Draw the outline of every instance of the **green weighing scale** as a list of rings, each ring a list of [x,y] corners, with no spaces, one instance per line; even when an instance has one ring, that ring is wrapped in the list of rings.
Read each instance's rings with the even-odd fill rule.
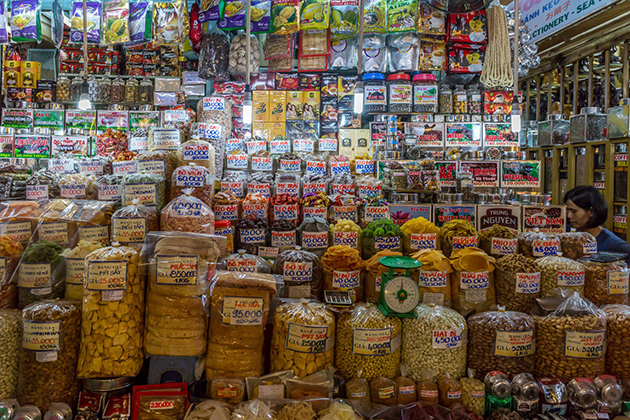
[[[389,268],[389,272],[383,273],[381,279],[381,298],[377,306],[385,316],[394,317],[416,317],[415,309],[420,302],[420,291],[419,286],[411,276],[410,270],[420,268],[421,262],[409,257],[403,256],[386,256],[379,259],[379,263],[385,267]],[[406,269],[406,274],[395,273],[394,269]]]

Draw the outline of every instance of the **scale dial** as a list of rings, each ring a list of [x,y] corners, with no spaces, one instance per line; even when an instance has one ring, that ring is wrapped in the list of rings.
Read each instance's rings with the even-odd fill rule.
[[[384,302],[390,310],[399,314],[412,312],[420,302],[420,292],[418,284],[411,277],[401,276],[397,276],[388,281],[385,286],[383,294]]]

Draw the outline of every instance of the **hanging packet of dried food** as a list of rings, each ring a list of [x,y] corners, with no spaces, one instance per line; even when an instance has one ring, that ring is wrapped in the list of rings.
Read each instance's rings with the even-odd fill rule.
[[[34,41],[41,42],[42,38],[41,23],[41,0],[13,0],[11,4],[11,40],[16,43],[23,42],[32,42]]]
[[[329,14],[330,6],[328,0],[300,0],[300,30],[319,29],[327,29],[329,26]]]
[[[368,34],[371,33],[387,33],[387,18],[386,9],[387,5],[386,0],[366,0],[364,3],[364,33]]]
[[[356,39],[343,39],[341,40],[332,40],[331,45],[328,70],[344,70],[356,68]]]
[[[271,0],[251,0],[251,33],[265,33],[271,31]]]
[[[190,13],[191,26],[189,35],[190,43],[195,51],[199,51],[202,35],[203,33],[201,25],[199,21],[200,8],[197,2],[192,5]]]
[[[188,397],[188,387],[186,382],[181,383],[173,383],[134,386],[132,398],[133,405],[131,418],[138,420],[169,419],[175,419],[182,420],[187,412],[189,404]]]
[[[290,34],[299,31],[299,15],[298,0],[272,0],[272,9],[273,31],[274,34]]]
[[[216,21],[224,17],[225,0],[202,0],[201,2],[199,16],[198,20],[200,24],[204,23],[208,21]]]
[[[119,43],[125,43],[129,41],[129,4],[128,0],[103,0],[103,7],[102,19],[103,29],[103,35],[101,43],[105,45],[111,45]]]
[[[228,80],[229,76],[228,70],[229,58],[229,39],[225,33],[214,26],[213,28],[203,35],[199,56],[199,70],[198,74],[200,78],[207,79],[215,78],[221,80]],[[222,123],[221,127],[226,127]],[[220,103],[224,104],[225,100]]]
[[[356,0],[331,0],[330,34],[332,39],[337,40],[348,39],[352,38],[356,35],[358,27],[359,11],[359,2]]]
[[[130,6],[129,26],[130,36],[130,44],[140,44],[152,41],[151,25],[152,3],[148,1],[144,1],[131,1]]]
[[[245,0],[227,0],[224,12],[224,18],[218,21],[217,27],[224,30],[229,30],[244,29],[246,20],[247,8],[247,4]]]
[[[387,58],[386,35],[369,35],[364,37],[363,48],[363,72],[387,72]]]
[[[416,18],[417,0],[388,0],[387,5],[387,32],[391,33],[413,31],[415,30],[416,22]]]
[[[101,25],[101,2],[90,1],[86,3],[87,9],[87,39],[88,43],[100,43]],[[83,5],[82,1],[73,1],[73,13],[71,23],[70,38],[70,42],[74,42],[78,43],[83,41]]]
[[[52,11],[53,16],[52,19],[51,36],[53,44],[56,48],[60,48],[63,40],[63,32],[64,24],[62,7],[59,0],[53,0]],[[6,0],[2,0],[0,3],[0,44],[8,43],[7,24],[5,13],[6,9]]]
[[[153,35],[154,45],[175,45],[183,42],[182,32],[183,26],[182,6],[184,5],[183,0],[176,0],[170,3],[168,2],[153,2]]]
[[[394,34],[388,35],[387,46],[388,44],[389,64],[389,72],[408,71],[415,71],[418,67],[418,47],[419,41],[418,36],[414,33],[405,33],[403,34]]]

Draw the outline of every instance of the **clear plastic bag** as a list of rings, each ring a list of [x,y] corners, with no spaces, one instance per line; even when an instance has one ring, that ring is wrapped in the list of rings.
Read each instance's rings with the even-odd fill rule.
[[[416,387],[416,382],[408,377],[408,369],[403,365],[401,365],[401,376],[395,377],[396,393],[396,400],[398,405],[405,405],[409,404],[418,400],[417,396]]]
[[[144,151],[139,153],[134,159],[137,163],[139,172],[145,171],[145,168],[150,168],[150,171],[164,177],[166,181],[166,185],[170,187],[171,175],[177,166],[177,161],[178,157],[171,151],[165,150],[154,150],[152,151]]]
[[[202,166],[196,166],[194,163],[189,165],[178,167],[173,173],[170,191],[170,199],[173,200],[182,195],[186,189],[192,189],[191,196],[196,197],[207,205],[212,207],[212,199],[214,192],[214,171]],[[214,168],[214,159],[212,165]]]
[[[440,249],[439,235],[440,229],[434,224],[423,217],[419,217],[406,221],[401,227],[403,234],[403,247],[405,255],[409,255],[410,256],[421,249]]]
[[[238,252],[221,259],[217,265],[217,270],[234,271],[244,273],[251,273],[272,274],[273,267],[269,261],[257,255],[249,254],[243,249],[238,249]]]
[[[541,273],[540,292],[540,297],[546,297],[552,291],[557,288],[565,289],[568,291],[574,291],[584,295],[585,269],[582,263],[563,257],[562,252],[557,255],[543,257],[536,260],[538,266]]]
[[[362,232],[362,257],[367,260],[380,250],[389,249],[390,251],[403,252],[402,239],[403,235],[399,226],[389,219],[382,219],[376,221],[370,222]]]
[[[332,369],[324,369],[310,375],[302,377],[287,378],[286,383],[287,398],[298,400],[327,399],[332,398],[334,382]],[[327,402],[313,404],[318,411],[322,409],[321,405],[327,406]]]
[[[254,255],[258,255],[260,247],[268,246],[270,242],[270,233],[268,223],[266,219],[252,215],[239,219],[236,228],[236,249],[242,249]]]
[[[212,281],[210,291],[211,298],[210,302],[211,312],[207,355],[206,362],[206,377],[210,379],[218,376],[237,377],[260,376],[263,371],[264,320],[269,309],[271,299],[276,291],[276,282],[273,276],[262,274],[230,272],[218,272],[216,278]],[[250,310],[246,311],[239,309],[245,303]]]
[[[416,318],[404,318],[403,323],[401,363],[407,368],[409,377],[417,381],[423,378],[422,373],[424,369],[431,369],[437,377],[445,372],[458,379],[464,376],[466,371],[466,358],[468,334],[468,329],[465,319],[459,313],[452,309],[440,306],[422,304],[415,309]]]
[[[41,169],[30,176],[26,181],[26,191],[27,189],[26,198],[29,199],[52,199],[60,197],[59,178],[56,174],[46,169]]]
[[[135,173],[126,175],[123,182],[123,205],[130,205],[134,199],[138,199],[140,204],[148,206],[155,206],[158,213],[162,211],[166,202],[166,196],[165,177],[154,173]]]
[[[66,264],[65,295],[66,299],[82,301],[83,297],[84,285],[83,283],[85,274],[85,257],[94,251],[104,246],[104,244],[82,240],[73,249],[63,253]]]
[[[81,323],[81,309],[78,302],[62,301],[46,301],[32,304],[25,308],[22,315],[24,339],[20,357],[20,364],[18,384],[18,400],[21,405],[33,404],[45,412],[51,402],[62,402],[67,404],[71,407],[75,407],[81,386],[80,382],[77,378],[77,362],[79,354]],[[43,344],[41,339],[43,335],[50,339]]]
[[[146,234],[151,231],[155,231],[159,230],[159,220],[155,208],[141,205],[136,198],[130,205],[122,207],[115,211],[111,219],[111,234],[112,242],[117,242],[124,245],[136,246],[141,247],[145,240]]]
[[[558,235],[562,252],[565,257],[576,260],[586,255],[597,253],[597,241],[594,236],[587,232],[566,232]]]
[[[493,308],[495,304],[495,290],[494,281],[495,259],[490,257],[478,248],[464,248],[453,252],[450,259],[454,270],[451,274],[451,284],[453,300],[453,308],[462,314],[485,312]]]
[[[528,313],[533,306],[540,293],[541,272],[539,266],[532,260],[519,254],[505,256],[496,261],[495,279],[496,299],[497,305],[503,306],[509,311],[523,312]]]
[[[284,281],[285,297],[290,298],[308,298],[313,296],[319,299],[323,298],[324,275],[322,265],[319,258],[314,254],[304,250],[301,247],[297,246],[293,249],[282,252],[275,260],[273,273],[276,275],[281,275]]]
[[[448,307],[452,307],[452,293],[450,275],[453,271],[451,264],[441,251],[433,249],[423,249],[410,256],[422,263],[421,269],[412,271],[413,278],[417,278],[419,286],[421,299],[422,303],[439,305]]]
[[[98,189],[95,175],[88,175],[77,173],[70,173],[72,174],[67,174],[60,178],[59,182],[60,192],[60,197],[68,199],[87,199],[94,200],[98,198]]]
[[[371,402],[370,387],[368,382],[362,375],[362,371],[358,371],[356,376],[346,382],[346,392],[347,398],[361,402]]]
[[[117,378],[123,376],[135,376],[139,373],[144,361],[143,349],[145,276],[139,260],[141,255],[136,248],[123,246],[118,247],[112,246],[93,251],[86,258],[86,266],[81,343],[77,377],[82,378]],[[113,325],[110,324],[112,313],[120,314],[122,319]]]
[[[485,387],[484,383],[477,379],[473,378],[463,378],[459,380],[462,390],[462,397],[461,399],[462,405],[472,412],[476,416],[483,417],[485,409]]]
[[[2,267],[4,273],[0,279],[0,308],[9,309],[13,309],[18,308],[18,288],[14,274],[17,268],[22,253],[24,249],[20,243],[7,236],[0,236],[0,267]]]
[[[370,385],[371,402],[374,404],[379,404],[389,406],[396,405],[396,382],[391,379],[383,377],[378,377],[371,380]]]
[[[60,245],[46,240],[42,240],[28,246],[25,250],[20,261],[17,273],[17,281],[19,289],[19,307],[23,308],[31,303],[47,299],[54,299],[63,297],[65,289],[64,283],[66,274],[66,269],[65,260],[62,255],[63,249]]]
[[[198,139],[192,139],[180,145],[177,152],[177,158],[180,163],[185,165],[191,162],[199,166],[207,168],[214,176],[215,170],[215,164],[216,154],[214,146],[207,141]]]
[[[335,359],[335,365],[339,369],[339,373],[347,379],[354,377],[361,370],[365,379],[370,380],[376,377],[381,376],[392,378],[398,373],[400,361],[401,329],[401,321],[397,318],[390,318],[383,315],[376,305],[369,303],[357,303],[350,313],[341,315],[338,320],[336,336]],[[379,347],[368,345],[375,340],[380,343]]]
[[[519,249],[521,254],[527,257],[537,258],[552,255],[556,255],[560,250],[560,241],[557,235],[550,234],[539,232],[522,232],[517,236]]]
[[[451,258],[455,250],[460,250],[471,246],[476,247],[478,244],[478,233],[471,222],[466,220],[454,219],[444,224],[440,230],[440,240],[442,251],[447,257]]]
[[[630,378],[630,367],[627,362],[630,355],[628,345],[630,338],[630,307],[626,305],[617,305],[607,305],[602,308],[606,314],[606,372],[619,378]]]
[[[320,217],[305,217],[304,220],[297,230],[298,238],[298,242],[304,250],[311,252],[321,258],[324,254],[329,245],[329,226],[326,220]]]
[[[333,365],[334,360],[335,317],[322,303],[303,300],[298,302],[289,302],[277,307],[273,317],[273,333],[271,341],[271,372],[292,369],[296,376],[303,377],[314,373]],[[296,397],[290,395],[291,399]],[[329,395],[322,395],[323,398]]]
[[[225,402],[231,405],[235,405],[241,402],[245,399],[245,380],[238,378],[231,378],[217,377],[208,382],[209,389],[208,394],[214,400]],[[198,420],[208,419],[204,416]]]
[[[536,377],[560,377],[568,380],[578,377],[595,377],[605,372],[606,343],[605,339],[606,325],[606,314],[590,302],[575,292],[561,303],[554,312],[544,317],[535,317],[536,345]]]
[[[3,356],[0,360],[0,398],[5,399],[15,398],[17,394],[20,351],[22,344],[22,318],[21,311],[14,309],[0,309],[0,334],[3,338],[0,344],[0,351]]]
[[[627,255],[623,254],[608,252],[599,253],[585,256],[579,259],[579,262],[583,263],[585,272],[585,281],[584,296],[594,304],[598,306],[606,304],[628,304],[629,300],[629,278],[630,272],[624,259]]]
[[[242,33],[238,33],[231,41],[229,52],[229,60],[228,71],[233,75],[243,75],[246,71],[246,63],[248,60],[246,53],[247,36]],[[250,55],[249,60],[251,73],[259,73],[259,62],[260,62],[258,38],[254,35],[250,35]]]
[[[388,250],[383,250],[378,252],[368,260],[366,261],[365,280],[365,301],[367,302],[378,303],[381,298],[381,280],[383,273],[389,272],[390,269],[380,264],[380,258],[387,256],[402,256],[401,253]],[[405,274],[407,270],[398,270],[398,269],[393,272]]]
[[[228,69],[230,44],[227,34],[215,27],[204,34],[202,39],[199,56],[199,77],[206,79],[228,80],[229,76]]]
[[[207,322],[206,303],[209,281],[213,278],[216,263],[221,254],[225,252],[225,238],[216,236],[187,233],[163,232],[165,233],[149,233],[142,251],[143,259],[148,266],[148,285],[144,345],[145,355],[199,357],[205,353],[207,340]]]
[[[324,273],[324,284],[323,286],[325,291],[338,291],[347,292],[350,298],[353,303],[364,301],[365,263],[356,249],[343,245],[329,247],[321,260]]]
[[[499,257],[503,255],[508,255],[518,253],[518,240],[516,239],[517,233],[512,229],[496,224],[490,228],[479,232],[479,247],[484,250],[487,254]]]
[[[192,190],[186,190],[184,195],[176,198],[169,203],[161,213],[160,220],[161,230],[198,233],[214,234],[214,228],[215,218],[214,213],[210,207],[200,200],[191,195]]]

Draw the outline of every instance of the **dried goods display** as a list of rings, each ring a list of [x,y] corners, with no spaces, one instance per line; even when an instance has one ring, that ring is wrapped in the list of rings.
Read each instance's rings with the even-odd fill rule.
[[[266,218],[262,218],[253,214],[251,214],[243,218],[239,219],[235,229],[235,243],[237,249],[243,249],[252,254],[257,255],[260,247],[267,246],[270,241],[270,237],[269,226]]]
[[[169,231],[190,232],[197,233],[214,234],[215,215],[210,207],[200,200],[192,196],[190,190],[186,190],[184,195],[178,197],[171,201],[162,211],[160,217],[160,226],[162,230]]]
[[[468,368],[474,370],[476,379],[483,380],[486,374],[492,371],[498,370],[505,373],[510,377],[523,372],[533,372],[535,366],[537,350],[534,319],[529,315],[523,313],[500,310],[476,314],[468,319],[469,326],[467,364]]]
[[[628,266],[624,260],[625,254],[612,253],[608,252],[603,252],[595,254],[588,255],[578,259],[584,266],[585,273],[584,290],[584,296],[594,304],[599,306],[606,304],[628,304],[629,284],[629,275]]]
[[[305,217],[304,220],[297,230],[298,238],[298,242],[302,247],[304,249],[315,254],[321,258],[324,254],[329,246],[329,226],[326,220],[320,217]]]
[[[606,341],[606,314],[600,309],[574,292],[549,315],[535,318],[536,346],[536,375],[546,377],[562,377],[568,379],[579,377],[595,377],[605,372]]]
[[[22,318],[21,311],[14,309],[0,309],[0,333],[2,337],[0,344],[0,397],[4,399],[17,397],[18,379],[20,351],[22,343]]]
[[[264,321],[270,305],[270,301],[276,291],[275,279],[271,276],[263,274],[228,272],[219,272],[211,285],[209,338],[206,362],[206,377],[210,379],[218,376],[231,377],[237,377],[260,376],[263,371],[263,359]],[[242,310],[244,304],[251,310],[247,311]]]
[[[0,308],[11,309],[18,307],[18,287],[16,279],[14,275],[18,266],[19,259],[24,249],[20,243],[5,235],[0,236],[0,265],[2,276],[0,286]]]
[[[382,377],[378,377],[370,380],[370,388],[371,402],[374,404],[378,404],[387,406],[391,406],[396,405],[396,395],[395,388],[396,384],[394,380],[388,378]]]
[[[158,213],[162,211],[166,203],[166,196],[165,177],[159,174],[142,172],[126,175],[123,182],[123,195],[122,200],[125,205],[131,204],[134,199],[138,199],[142,205],[155,206]]]
[[[511,254],[498,259],[496,263],[495,278],[496,300],[496,304],[505,307],[507,311],[529,312],[539,295],[540,291],[541,274],[539,265],[530,259],[520,254]]]
[[[117,242],[124,245],[136,246],[140,246],[144,243],[147,233],[158,230],[159,222],[158,216],[155,208],[147,206],[141,205],[137,199],[134,199],[131,204],[120,208],[114,212],[111,218],[111,238],[112,242]]]
[[[495,224],[490,228],[479,232],[479,236],[480,248],[489,255],[500,256],[514,254],[518,253],[518,242],[515,231],[502,225]]]
[[[273,273],[282,276],[285,286],[285,293],[287,298],[307,298],[314,296],[319,299],[323,297],[324,283],[324,271],[320,259],[314,254],[303,249],[299,245],[293,249],[284,251],[275,259]]]
[[[207,141],[198,139],[192,139],[180,145],[177,151],[177,160],[180,164],[189,165],[193,164],[208,169],[213,179],[216,172],[216,152],[214,146]],[[169,172],[167,167],[167,173],[171,173],[172,171]]]
[[[586,255],[597,253],[597,241],[589,232],[567,232],[558,235],[560,242],[560,246],[564,257],[576,260]]]
[[[440,233],[440,239],[442,250],[447,257],[451,257],[451,254],[458,250],[464,249],[468,247],[478,247],[478,233],[471,222],[464,220],[451,220],[442,226]]]
[[[45,198],[60,198],[59,178],[56,173],[54,173],[46,169],[42,169],[32,174],[26,181],[27,190],[31,191],[31,196],[41,194]],[[26,198],[31,198],[27,192]],[[37,186],[39,188],[33,188]]]
[[[344,245],[329,247],[321,259],[321,263],[324,274],[324,291],[337,291],[346,292],[352,302],[360,302],[364,300],[364,272],[365,264],[357,250]]]
[[[418,217],[405,222],[401,227],[403,234],[403,246],[405,255],[411,255],[422,249],[440,249],[440,244],[439,239],[440,229],[432,223],[423,217]]]
[[[358,224],[351,220],[347,219],[340,219],[335,223],[330,225],[330,229],[332,238],[332,245],[344,245],[349,246],[358,250],[362,250],[362,230]]]
[[[453,300],[453,308],[463,314],[474,313],[478,313],[490,310],[495,304],[495,288],[494,281],[495,259],[489,256],[478,248],[463,248],[453,252],[450,259],[454,271],[450,274]]]
[[[63,402],[72,407],[76,404],[80,388],[80,382],[77,378],[77,363],[79,356],[81,321],[81,309],[77,302],[55,300],[34,303],[24,308],[22,315],[22,325],[23,337],[20,361],[17,398],[21,405],[32,404],[45,411],[51,402]],[[44,343],[39,339],[43,336],[48,337],[51,344]]]
[[[249,70],[253,73],[259,73],[259,63],[260,59],[259,54],[259,49],[258,38],[252,34],[249,41],[250,47],[250,54],[247,58],[246,47],[247,49],[247,36],[244,34],[238,34],[231,40],[229,52],[229,61],[228,70],[232,75],[245,74],[246,70],[246,62],[251,62]]]
[[[366,266],[365,273],[365,301],[367,302],[378,303],[381,299],[381,280],[383,273],[387,273],[391,270],[380,263],[380,258],[387,256],[402,256],[402,253],[388,250],[383,250],[378,252],[373,256],[369,260],[365,261]],[[406,270],[395,269],[393,272],[405,274]]]
[[[562,253],[559,254],[540,258],[535,261],[539,268],[541,273],[540,290],[540,295],[544,297],[552,293],[555,288],[565,289],[571,292],[577,292],[584,296],[585,267],[582,263],[564,257]]]
[[[383,219],[370,222],[362,232],[361,236],[362,240],[362,255],[365,260],[369,259],[377,252],[381,250],[386,249],[399,252],[403,252],[402,239],[403,234],[400,227],[391,220],[387,219]]]
[[[126,133],[116,130],[108,129],[103,134],[99,135],[96,142],[97,148],[97,155],[102,156],[117,158],[119,155],[127,150],[128,141]]]
[[[65,259],[66,267],[65,290],[65,298],[68,299],[82,301],[84,289],[85,263],[85,257],[94,251],[103,247],[103,243],[92,242],[85,240],[81,240],[73,249],[64,251],[63,255]]]
[[[376,306],[370,303],[357,303],[349,314],[344,314],[339,317],[337,323],[335,354],[335,365],[338,369],[340,374],[347,379],[354,377],[360,370],[365,379],[369,380],[381,376],[392,378],[396,376],[399,369],[401,349],[401,321],[396,318],[385,317]]]
[[[413,272],[414,279],[417,276],[422,303],[439,305],[448,307],[452,307],[452,293],[450,275],[453,271],[450,261],[446,258],[442,252],[436,249],[423,249],[410,256],[422,263],[420,269]]]
[[[606,315],[606,372],[619,378],[627,378],[630,372],[630,367],[628,364],[628,341],[630,337],[630,307],[626,305],[618,305],[607,305],[602,308]]]
[[[333,364],[334,360],[335,325],[334,315],[320,303],[310,303],[304,301],[293,303],[287,303],[277,308],[273,318],[273,334],[271,344],[271,372],[282,371],[291,369],[297,376],[302,377],[313,374]]]
[[[462,395],[462,391],[460,383],[457,379],[453,378],[450,374],[444,373],[438,377],[437,381],[438,385],[439,403],[442,406],[449,408],[461,403]]]
[[[536,231],[534,232],[523,232],[517,235],[519,249],[519,253],[527,257],[537,258],[546,256],[555,255],[561,251],[559,236]]]
[[[143,337],[145,300],[144,296],[145,284],[145,276],[139,263],[140,255],[136,248],[124,246],[112,246],[99,249],[87,255],[85,259],[85,273],[81,333],[81,351],[79,357],[78,378],[112,378],[137,375],[142,366],[144,358],[142,343]],[[110,322],[113,313],[120,321],[111,326]]]
[[[422,370],[430,370],[434,376],[427,379],[435,379],[443,373],[448,373],[453,377],[458,379],[464,376],[466,369],[466,359],[468,332],[468,328],[464,317],[452,309],[432,304],[423,304],[415,308],[416,318],[405,318],[403,322],[401,364],[407,367],[409,377],[416,381],[427,378],[422,375]]]
[[[395,378],[396,400],[398,405],[404,405],[409,404],[418,400],[416,386],[416,382],[408,377],[407,376],[407,369],[401,365],[401,376]]]
[[[63,248],[56,243],[44,240],[32,244],[27,247],[22,255],[17,273],[17,281],[19,289],[19,307],[23,308],[29,304],[38,301],[63,297],[65,288],[64,283],[66,272],[66,268],[65,261],[62,255]]]
[[[473,378],[462,378],[460,382],[462,390],[462,397],[461,401],[463,406],[470,410],[475,416],[483,416],[485,408],[485,387],[484,383],[477,379]]]

